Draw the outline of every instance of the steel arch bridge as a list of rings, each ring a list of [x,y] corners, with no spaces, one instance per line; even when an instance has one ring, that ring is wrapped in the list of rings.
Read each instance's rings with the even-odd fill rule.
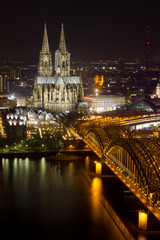
[[[105,163],[125,184],[139,199],[160,222],[160,143],[158,140],[149,138],[133,138],[130,133],[122,126],[108,126],[104,128],[98,127],[93,127],[81,128],[80,131],[82,138],[91,149],[100,157],[101,161]]]

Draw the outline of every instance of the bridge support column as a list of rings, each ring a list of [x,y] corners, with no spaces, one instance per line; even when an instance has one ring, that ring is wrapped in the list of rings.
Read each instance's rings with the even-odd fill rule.
[[[102,163],[96,161],[95,164],[95,173],[99,175],[103,174],[102,173]]]
[[[144,211],[139,211],[138,214],[138,228],[143,230],[147,230],[148,220],[148,214]]]

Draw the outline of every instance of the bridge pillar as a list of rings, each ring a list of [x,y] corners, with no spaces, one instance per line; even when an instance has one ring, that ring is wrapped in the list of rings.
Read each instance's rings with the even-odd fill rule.
[[[148,213],[147,213],[144,211],[139,211],[138,214],[138,228],[143,230],[147,230],[148,220]]]
[[[95,173],[99,175],[103,174],[102,173],[102,163],[95,161]]]

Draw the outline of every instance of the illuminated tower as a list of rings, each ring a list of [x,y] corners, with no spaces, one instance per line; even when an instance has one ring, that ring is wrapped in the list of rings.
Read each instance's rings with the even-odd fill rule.
[[[52,58],[51,51],[50,53],[49,47],[47,31],[47,27],[45,22],[44,29],[44,33],[43,37],[42,50],[40,52],[38,68],[38,76],[44,77],[45,76],[52,76],[53,71]]]
[[[59,48],[60,49],[56,50],[55,55],[55,67],[56,75],[59,75],[63,77],[64,76],[70,76],[70,54],[67,50],[66,47],[64,31],[64,26],[62,22],[61,27],[61,32],[60,39]]]

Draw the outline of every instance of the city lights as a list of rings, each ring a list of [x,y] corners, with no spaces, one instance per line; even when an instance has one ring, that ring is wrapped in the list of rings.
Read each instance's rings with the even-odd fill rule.
[[[160,21],[158,3],[144,4],[140,1],[131,5],[130,1],[121,2],[105,1],[94,4],[88,1],[82,2],[49,2],[21,5],[15,2],[7,5],[7,1],[2,1],[1,8],[0,76],[0,183],[1,235],[10,240],[9,233],[13,235],[13,231],[6,231],[6,227],[14,230],[14,225],[25,231],[28,238],[38,238],[42,236],[46,239],[69,239],[73,238],[88,239],[108,239],[145,240],[155,238],[160,239],[160,69],[159,32]],[[61,16],[66,22],[58,22]],[[48,22],[41,22],[46,18]]]

